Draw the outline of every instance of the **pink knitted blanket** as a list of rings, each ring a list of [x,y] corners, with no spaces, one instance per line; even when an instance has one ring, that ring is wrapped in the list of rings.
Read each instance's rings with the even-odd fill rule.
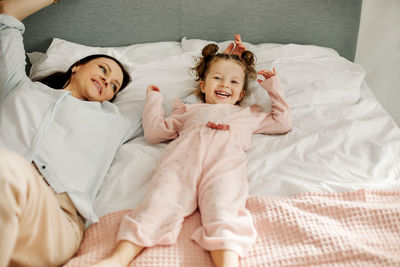
[[[249,197],[247,204],[248,208],[252,213],[258,233],[258,238],[249,254],[240,260],[241,266],[253,267],[260,266],[400,266],[400,191],[382,191],[361,190],[353,192],[337,193],[308,193],[286,198]],[[195,267],[213,266],[209,254],[188,238],[200,223],[200,213],[196,212],[185,219],[177,244],[172,246],[158,246],[145,249],[130,266],[148,266],[157,267],[176,266]],[[115,240],[121,218],[128,210],[108,214],[100,218],[100,222],[89,227],[85,234],[80,248],[76,256],[64,266],[86,266],[99,260],[109,254],[115,246]]]

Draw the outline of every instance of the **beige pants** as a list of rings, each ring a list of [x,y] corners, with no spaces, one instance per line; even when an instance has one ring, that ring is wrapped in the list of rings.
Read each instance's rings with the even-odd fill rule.
[[[4,149],[0,149],[0,267],[11,266],[60,266],[76,253],[82,238],[84,227],[84,223],[67,194],[56,194],[46,183],[35,167],[18,154]]]

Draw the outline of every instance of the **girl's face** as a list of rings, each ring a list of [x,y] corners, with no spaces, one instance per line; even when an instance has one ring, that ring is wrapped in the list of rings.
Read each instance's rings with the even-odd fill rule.
[[[242,99],[245,93],[243,89],[245,80],[245,74],[242,66],[234,61],[230,60],[223,59],[219,59],[212,63],[207,72],[204,81],[200,81],[200,86],[201,90],[205,95],[206,103],[213,104],[217,104],[224,103],[233,105]]]
[[[71,91],[73,96],[84,100],[101,102],[106,100],[110,101],[119,90],[123,81],[123,73],[121,69],[115,61],[109,58],[99,57],[101,58],[96,58],[84,64],[72,67],[72,71],[75,72],[71,77],[69,84],[63,89]]]

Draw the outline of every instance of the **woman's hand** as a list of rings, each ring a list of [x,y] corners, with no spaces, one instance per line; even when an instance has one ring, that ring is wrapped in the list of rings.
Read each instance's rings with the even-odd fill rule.
[[[235,41],[230,44],[224,51],[223,53],[227,54],[231,54],[236,55],[240,57],[243,52],[247,50],[247,49],[243,43],[242,42],[240,34],[236,34],[235,37]]]
[[[30,15],[40,10],[49,5],[54,3],[54,0],[2,0],[0,3],[0,13],[5,14],[12,16],[21,21]]]
[[[276,74],[276,70],[277,69],[273,68],[273,71],[267,70],[262,70],[257,73],[261,75],[265,78],[265,80],[266,80],[274,76],[276,76],[277,72]],[[257,81],[260,85],[264,80],[258,79],[257,78]]]
[[[155,85],[149,85],[147,88],[147,92],[156,91],[156,92],[160,92],[160,89]]]

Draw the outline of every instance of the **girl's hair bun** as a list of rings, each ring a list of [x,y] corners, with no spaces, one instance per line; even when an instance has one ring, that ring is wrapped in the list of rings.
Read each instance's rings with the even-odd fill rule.
[[[244,61],[247,66],[250,66],[255,64],[255,58],[254,54],[250,51],[244,51],[241,55],[242,60]]]
[[[218,45],[214,44],[207,44],[202,50],[202,56],[205,58],[209,58],[215,56],[218,52],[219,48]]]

